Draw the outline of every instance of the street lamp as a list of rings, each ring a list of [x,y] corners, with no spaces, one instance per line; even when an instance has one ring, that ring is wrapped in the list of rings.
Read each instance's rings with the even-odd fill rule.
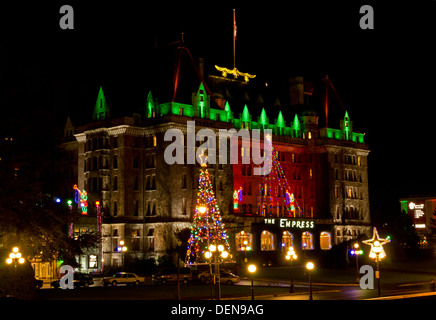
[[[308,269],[309,277],[309,300],[313,300],[312,293],[312,285],[311,272],[314,268],[314,264],[312,262],[308,262],[306,265],[307,271]]]
[[[223,258],[224,259],[228,258],[229,254],[225,249],[223,245],[221,243],[217,246],[212,244],[209,248],[209,251],[205,252],[205,256],[207,259],[211,259],[215,252],[215,261],[216,267],[215,269],[214,280],[216,287],[216,300],[220,300],[221,296],[220,281],[220,266],[219,257]]]
[[[251,295],[252,299],[250,300],[254,300],[254,272],[256,272],[256,266],[252,264],[248,266],[248,270],[251,274]]]
[[[356,257],[356,282],[359,283],[359,272],[358,261],[358,257],[359,253],[358,255],[359,244],[356,242],[354,245],[355,251],[354,249],[354,253]]]
[[[121,251],[122,255],[122,272],[124,269],[124,254],[127,250],[127,247],[123,245],[125,244],[124,240],[121,240],[120,243],[120,247],[117,248],[119,248],[118,251]]]
[[[376,228],[375,226],[373,229],[373,235],[372,239],[363,241],[362,242],[366,244],[371,246],[369,257],[375,259],[376,265],[376,276],[378,284],[378,294],[379,298],[381,296],[380,281],[379,263],[386,255],[383,246],[384,245],[390,242],[390,240],[388,239],[380,239]]]
[[[289,248],[285,258],[288,260],[290,260],[290,291],[288,292],[292,293],[294,292],[293,273],[293,267],[292,269],[293,263],[293,261],[297,259],[297,255],[296,255],[294,250],[292,246]]]
[[[14,295],[16,298],[16,278],[17,268],[18,264],[23,264],[25,261],[20,252],[18,247],[14,247],[9,255],[9,258],[6,259],[6,263],[9,265],[13,263],[14,263]]]

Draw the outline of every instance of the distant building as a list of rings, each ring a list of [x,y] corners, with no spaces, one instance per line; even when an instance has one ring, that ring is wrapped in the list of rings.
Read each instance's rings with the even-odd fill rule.
[[[186,140],[187,122],[194,121],[196,132],[207,127],[217,133],[219,129],[272,129],[274,147],[279,153],[279,159],[297,202],[303,210],[294,217],[285,216],[275,207],[275,214],[268,214],[258,206],[262,177],[253,175],[254,164],[208,164],[218,203],[236,259],[240,259],[250,250],[250,256],[256,256],[266,263],[280,263],[285,246],[293,245],[295,249],[316,252],[329,249],[334,245],[371,233],[368,186],[368,146],[364,141],[364,134],[354,131],[353,124],[346,111],[337,129],[319,126],[317,113],[308,107],[307,101],[311,95],[301,78],[291,81],[291,96],[298,95],[291,106],[284,107],[277,97],[272,109],[260,94],[253,100],[244,88],[256,89],[241,81],[216,77],[208,79],[210,87],[199,81],[198,90],[192,94],[190,103],[172,102],[159,103],[150,91],[144,108],[131,116],[113,119],[101,87],[99,91],[92,122],[75,127],[68,120],[64,134],[71,137],[73,129],[76,140],[63,143],[75,166],[70,173],[77,176],[77,187],[87,190],[89,207],[88,218],[95,217],[94,203],[98,200],[102,203],[103,219],[103,242],[104,266],[121,266],[126,257],[139,259],[172,254],[178,243],[175,233],[191,226],[198,188],[199,164],[186,164],[186,154],[196,150],[203,142],[197,141],[191,151]],[[171,141],[164,141],[164,134],[170,129],[180,129],[184,134],[185,164],[166,164],[163,153]],[[235,209],[233,202],[234,192],[242,188],[243,198]],[[88,269],[96,254],[92,252],[82,261],[88,260]],[[120,240],[125,242],[127,252],[120,251]],[[283,108],[274,115],[271,110]],[[256,114],[250,113],[251,109],[261,111]],[[66,188],[72,188],[71,181],[66,184]],[[235,99],[237,91],[241,98]],[[300,112],[293,113],[292,108]]]
[[[399,199],[401,206],[401,211],[408,215],[412,218],[415,229],[420,238],[420,248],[427,248],[429,244],[429,237],[432,232],[432,223],[435,217],[434,215],[436,211],[436,196],[411,196],[411,197]]]

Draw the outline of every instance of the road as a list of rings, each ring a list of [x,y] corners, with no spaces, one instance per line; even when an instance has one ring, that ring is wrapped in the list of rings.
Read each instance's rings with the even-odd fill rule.
[[[39,289],[37,300],[177,300],[177,286],[173,284],[162,286],[155,286],[149,283],[143,286],[137,287],[120,286],[114,287],[103,287],[98,280],[94,285],[88,288],[76,288],[72,290],[50,289]],[[289,294],[289,281],[266,281],[256,280],[254,284],[255,300],[309,300],[309,283],[295,283],[295,293]],[[343,284],[327,284],[313,283],[312,288],[312,294],[313,300],[359,300],[377,298],[378,294],[377,288],[365,290],[360,289],[357,285]],[[401,285],[386,284],[381,286],[381,293],[384,297],[393,295],[402,296],[410,294],[425,293],[431,292],[428,283],[417,283],[415,284]],[[215,294],[213,285],[190,284],[180,286],[182,300],[210,300]],[[251,280],[241,280],[238,284],[231,286],[221,285],[222,300],[251,300]],[[436,297],[432,296],[425,299],[431,299]]]

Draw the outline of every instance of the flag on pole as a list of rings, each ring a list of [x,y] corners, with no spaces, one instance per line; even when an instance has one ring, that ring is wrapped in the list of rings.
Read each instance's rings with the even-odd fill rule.
[[[237,36],[237,28],[236,23],[235,12],[235,8],[233,11],[234,15],[233,13],[234,17],[234,40],[236,40]]]

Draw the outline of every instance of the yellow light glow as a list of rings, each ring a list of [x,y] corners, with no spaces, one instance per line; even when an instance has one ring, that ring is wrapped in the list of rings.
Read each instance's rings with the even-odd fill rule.
[[[294,261],[295,260],[297,259],[297,255],[293,254],[295,255],[292,256]]]
[[[387,256],[384,250],[382,246],[390,242],[390,240],[388,239],[383,239],[379,237],[376,227],[374,227],[373,230],[373,235],[372,239],[362,241],[362,243],[366,244],[371,246],[369,257],[372,258],[378,259],[382,259]]]
[[[122,251],[125,251],[123,252],[127,251],[127,247],[123,246],[122,249]]]
[[[207,209],[206,206],[200,206],[199,208],[198,206],[198,211],[202,214],[204,214],[205,213]]]
[[[21,258],[21,252],[20,254],[19,252],[15,254],[15,257],[19,259]]]
[[[19,251],[18,247],[15,247],[11,250],[15,253],[17,253]]]
[[[314,264],[312,262],[308,262],[306,265],[306,268],[309,270],[313,270],[314,268]]]
[[[215,245],[211,245],[209,249],[210,249],[211,252],[215,252],[216,250],[216,246]]]
[[[248,266],[248,270],[250,273],[254,273],[256,270],[256,266],[254,265],[250,265]]]
[[[9,264],[11,264],[13,260],[11,258],[7,258],[9,259],[6,259],[6,263]]]
[[[10,253],[9,257],[10,259],[14,259],[16,257],[15,253]]]
[[[120,242],[120,246],[123,246],[125,242],[122,240]]]
[[[285,259],[286,258],[288,260],[290,260],[291,256],[290,255],[286,255]]]
[[[358,249],[359,248],[359,244],[357,243],[355,243],[354,246],[354,248]]]
[[[218,251],[222,252],[224,250],[224,246],[222,245],[218,245]]]
[[[19,258],[19,260],[18,260],[20,264],[23,264],[25,260],[23,259],[25,258]]]
[[[222,258],[227,258],[229,254],[227,251],[223,251],[221,254]]]
[[[212,255],[212,253],[208,251],[205,253],[205,256],[208,260]]]

